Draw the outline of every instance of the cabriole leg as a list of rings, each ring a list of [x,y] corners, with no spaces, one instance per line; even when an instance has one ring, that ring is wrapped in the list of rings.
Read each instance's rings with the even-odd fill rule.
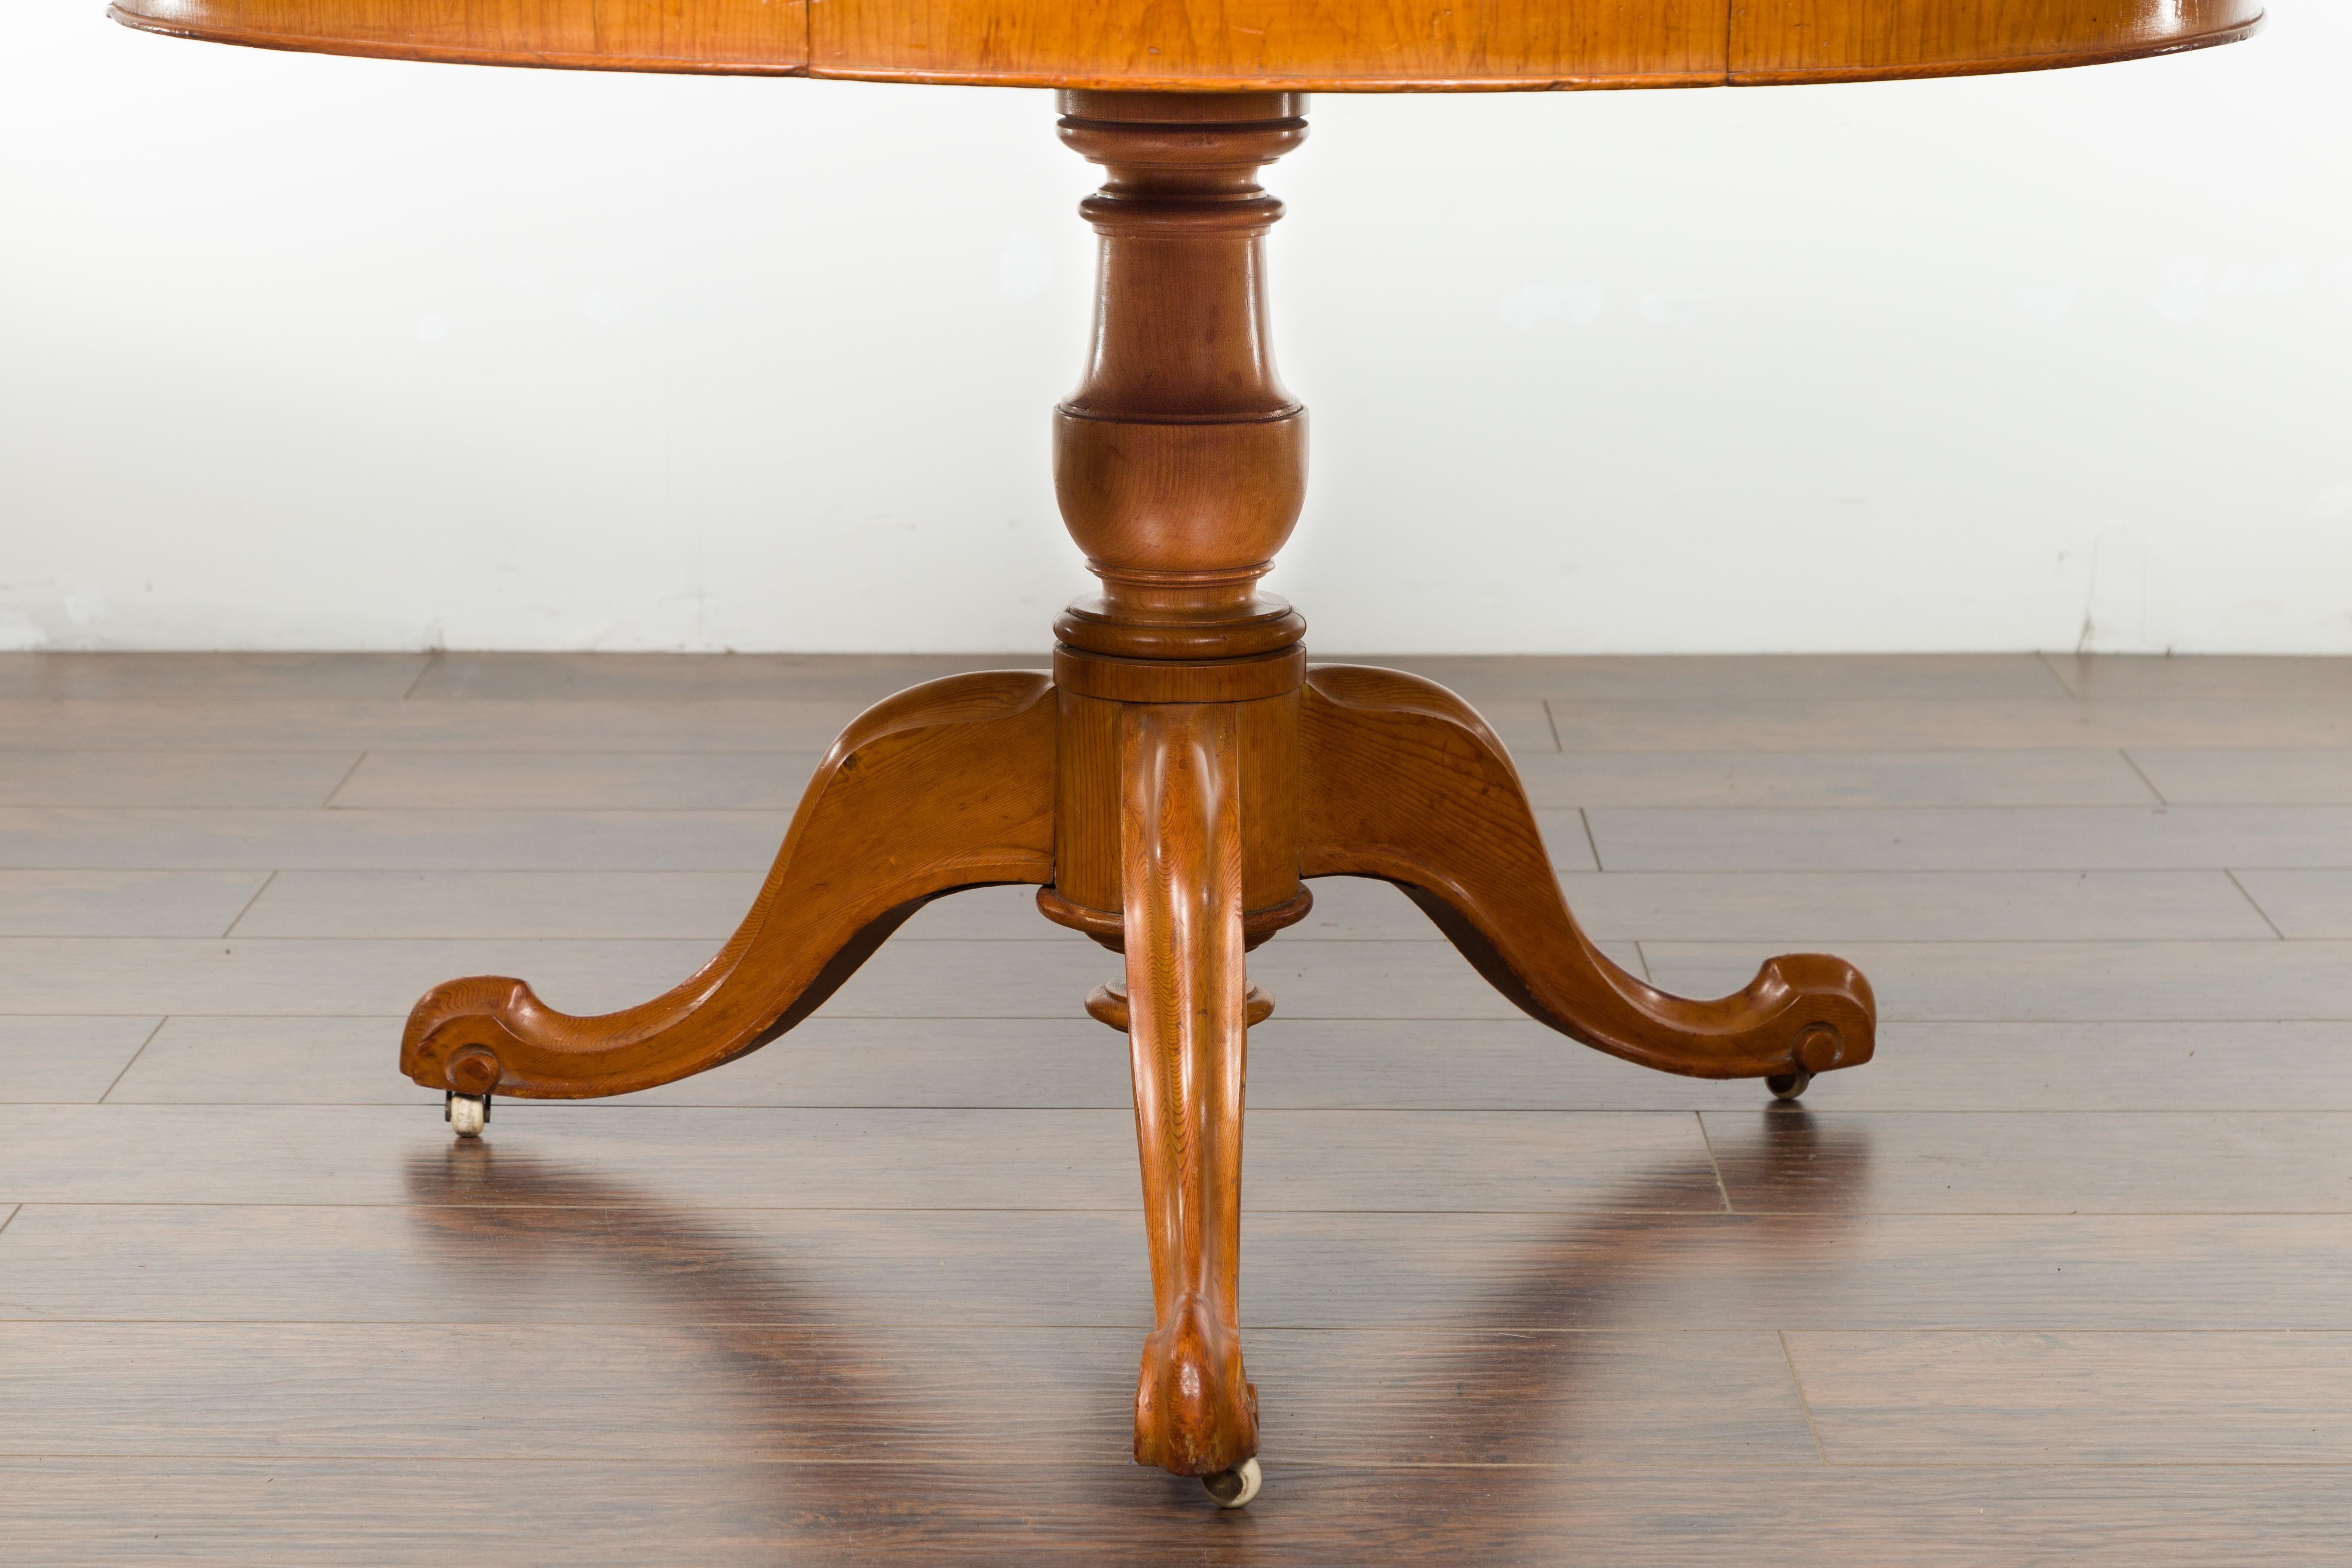
[[[1180,1474],[1211,1477],[1235,1470],[1256,1453],[1255,1394],[1244,1376],[1238,1331],[1239,1209],[1245,1048],[1242,850],[1235,710],[1225,704],[1141,704],[1124,709],[1121,730],[1123,905],[1134,1096],[1157,1326],[1144,1346],[1136,1404],[1136,1458]]]
[[[461,1137],[480,1133],[490,1097],[590,1098],[648,1089],[727,1062],[782,1034],[819,1006],[896,928],[929,899],[967,887],[1051,879],[1055,726],[1051,683],[1032,672],[958,676],[905,690],[864,713],[838,739],[811,783],[759,898],[730,941],[698,972],[663,995],[615,1014],[575,1017],[547,1005],[520,978],[476,976],[436,985],[414,1008],[402,1043],[401,1069],[418,1084],[447,1091],[451,1125]]]
[[[1770,959],[1742,992],[1706,1001],[1672,995],[1622,970],[1584,937],[1569,910],[1518,777],[1499,741],[1466,703],[1441,686],[1395,670],[1326,665],[1311,669],[1301,710],[1303,871],[1306,876],[1358,875],[1398,883],[1494,986],[1532,1016],[1592,1047],[1657,1069],[1709,1079],[1765,1078],[1782,1099],[1799,1095],[1817,1074],[1869,1061],[1874,1047],[1875,1005],[1869,984],[1852,964],[1830,955],[1797,952]]]

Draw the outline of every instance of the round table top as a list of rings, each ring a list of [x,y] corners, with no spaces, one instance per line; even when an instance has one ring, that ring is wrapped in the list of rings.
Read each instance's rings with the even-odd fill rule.
[[[2263,0],[115,0],[111,15],[131,26],[179,36],[289,49],[473,63],[674,72],[799,75],[893,81],[1145,90],[1465,90],[1752,85],[1985,73],[2099,63],[2234,41],[2260,23]]]

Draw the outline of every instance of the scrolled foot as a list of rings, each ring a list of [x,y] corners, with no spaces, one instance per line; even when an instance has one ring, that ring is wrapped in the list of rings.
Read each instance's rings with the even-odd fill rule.
[[[1245,1379],[1238,1333],[1223,1322],[1205,1296],[1194,1292],[1179,1301],[1170,1320],[1146,1340],[1138,1386],[1135,1453],[1138,1462],[1181,1474],[1208,1477],[1234,1469],[1255,1456],[1258,1436],[1255,1388]]]
[[[1202,1478],[1203,1488],[1222,1509],[1234,1510],[1244,1507],[1257,1495],[1262,1484],[1262,1475],[1258,1462],[1254,1457],[1235,1468],[1218,1472]]]

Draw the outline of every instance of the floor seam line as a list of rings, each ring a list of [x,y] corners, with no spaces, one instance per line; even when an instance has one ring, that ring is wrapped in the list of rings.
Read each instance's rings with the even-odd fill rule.
[[[1705,1112],[1696,1110],[1691,1113],[1696,1121],[1715,1181],[1723,1202],[1725,1215],[1738,1212],[1731,1204],[1718,1160],[1712,1145],[1711,1136],[1706,1124]]]
[[[352,764],[316,809],[326,810],[334,809],[335,797],[346,787],[371,753],[372,748],[362,746]]]
[[[2236,870],[2225,868],[2223,874],[2270,929],[2282,941],[2290,940],[2240,879]]]
[[[2172,805],[2148,776],[2134,756],[2129,746],[2116,748],[2118,753],[2135,773],[2157,798],[2158,802],[2168,806]]]
[[[1793,1354],[1789,1342],[1787,1330],[1776,1331],[1800,1405],[1811,1436],[1815,1444],[1817,1455],[1824,1468],[1831,1467],[1801,1379],[1793,1363]]]
[[[2077,691],[2057,668],[2049,651],[2038,649],[2033,653],[2037,663],[2060,688],[2067,700],[2079,703],[2086,700],[2084,693]],[[2082,658],[2079,652],[2073,657]]]
[[[227,940],[233,937],[236,927],[250,912],[260,898],[274,882],[276,876],[280,873],[278,869],[272,868],[268,873],[263,881],[221,933],[219,938],[203,940]]]
[[[422,666],[397,700],[403,702],[412,700],[416,689],[432,671],[442,662],[444,650],[437,648],[425,650],[425,657]]]
[[[158,1018],[156,1023],[97,1100],[91,1103],[103,1104],[139,1059],[143,1056],[143,1052],[170,1020],[171,1015],[167,1013]]]

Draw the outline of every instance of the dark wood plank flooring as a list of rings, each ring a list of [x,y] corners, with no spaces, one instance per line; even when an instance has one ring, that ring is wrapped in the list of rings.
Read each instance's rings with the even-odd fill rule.
[[[484,1142],[459,1146],[393,1064],[401,1014],[425,985],[461,973],[519,972],[577,1009],[635,1002],[694,967],[741,912],[817,753],[856,708],[917,679],[1023,659],[514,655],[5,655],[0,680],[0,1559],[28,1563],[951,1563],[2340,1564],[2352,1515],[2352,660],[2084,658],[1402,659],[1486,706],[1520,760],[1570,899],[1613,956],[1665,986],[1719,993],[1775,951],[1832,948],[1865,965],[1887,1016],[1879,1060],[1777,1109],[1757,1089],[1644,1074],[1518,1018],[1389,889],[1326,882],[1314,918],[1252,959],[1280,1012],[1253,1035],[1243,1310],[1265,1417],[1266,1491],[1239,1516],[1126,1458],[1134,1363],[1150,1312],[1122,1043],[1076,1005],[1116,961],[996,890],[929,910],[813,1021],[744,1063],[625,1101],[501,1105]]]

